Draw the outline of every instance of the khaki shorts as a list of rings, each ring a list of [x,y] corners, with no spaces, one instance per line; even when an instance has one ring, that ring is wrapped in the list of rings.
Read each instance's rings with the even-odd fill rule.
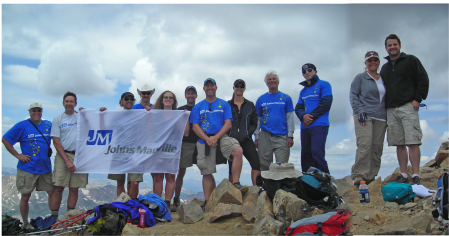
[[[419,115],[417,110],[415,110],[410,101],[402,106],[397,108],[387,108],[387,122],[388,126],[387,131],[387,136],[388,146],[392,146],[411,145],[415,144],[418,145],[422,145],[421,140],[423,136],[419,121]]]
[[[194,143],[182,142],[181,156],[180,157],[179,168],[187,168],[193,166],[193,154],[195,150],[196,146],[196,143]]]
[[[22,193],[23,194],[29,194],[33,192],[35,188],[36,190],[37,191],[42,191],[53,192],[52,174],[51,172],[46,174],[41,175],[33,174],[30,173],[19,169],[17,169],[16,180],[16,185],[18,192]]]
[[[58,152],[55,157],[54,165],[53,178],[53,184],[56,186],[66,187],[73,188],[85,188],[88,183],[88,174],[80,174],[70,173],[62,157],[61,157]],[[65,153],[69,159],[69,160],[73,162],[74,158],[75,155],[70,153]]]
[[[128,176],[128,182],[134,181],[137,182],[143,182],[143,174],[137,174],[129,173]],[[108,176],[107,178],[112,180],[123,181],[124,181],[126,177],[125,175],[127,174],[108,174]]]
[[[260,163],[260,170],[262,171],[269,170],[270,163],[273,163],[273,153],[275,154],[276,162],[288,163],[290,154],[290,149],[287,145],[287,135],[281,136],[277,136],[273,135],[269,132],[261,130],[259,137],[258,148],[258,152]]]
[[[201,172],[201,175],[206,175],[216,173],[216,147],[210,149],[209,157],[205,155],[205,146],[206,144],[202,144],[198,142],[196,143],[198,152],[197,161],[197,165]],[[220,138],[220,145],[221,151],[223,155],[227,160],[232,161],[233,157],[230,155],[235,148],[240,146],[238,141],[235,139],[226,135]]]

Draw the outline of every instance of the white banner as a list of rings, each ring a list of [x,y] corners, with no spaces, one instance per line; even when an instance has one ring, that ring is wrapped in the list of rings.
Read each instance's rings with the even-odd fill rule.
[[[143,109],[123,110],[115,110],[100,112],[99,110],[83,109],[78,113],[77,136],[76,152],[74,162],[76,169],[75,173],[98,173],[113,174],[136,173],[166,173],[177,174],[178,172],[183,134],[190,112],[177,110],[155,110],[147,111]]]

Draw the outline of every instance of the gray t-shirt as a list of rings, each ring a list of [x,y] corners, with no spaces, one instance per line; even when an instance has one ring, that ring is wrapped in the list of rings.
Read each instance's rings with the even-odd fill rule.
[[[78,114],[74,113],[71,115],[67,115],[66,113],[62,113],[53,119],[51,133],[51,137],[56,137],[60,138],[60,142],[65,151],[74,151],[76,148],[77,121]]]

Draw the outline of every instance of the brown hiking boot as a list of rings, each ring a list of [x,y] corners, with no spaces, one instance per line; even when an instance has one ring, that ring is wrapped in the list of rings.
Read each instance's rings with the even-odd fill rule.
[[[398,174],[400,175],[395,179],[395,182],[402,183],[409,183],[409,182],[408,178],[402,176],[402,174]]]

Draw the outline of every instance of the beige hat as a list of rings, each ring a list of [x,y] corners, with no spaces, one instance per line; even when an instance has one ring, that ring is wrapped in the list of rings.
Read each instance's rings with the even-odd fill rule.
[[[137,90],[138,94],[141,94],[141,92],[146,91],[151,91],[153,94],[155,91],[155,89],[152,89],[150,85],[149,87],[149,85],[145,83],[140,89],[138,87]]]
[[[279,180],[281,180],[287,178],[297,178],[303,175],[300,171],[296,170],[293,163],[283,163],[281,164],[271,163],[268,171],[263,171],[261,172],[261,176],[266,179]]]
[[[42,108],[42,105],[39,103],[35,102],[35,103],[30,104],[29,110],[31,110],[33,108]]]

